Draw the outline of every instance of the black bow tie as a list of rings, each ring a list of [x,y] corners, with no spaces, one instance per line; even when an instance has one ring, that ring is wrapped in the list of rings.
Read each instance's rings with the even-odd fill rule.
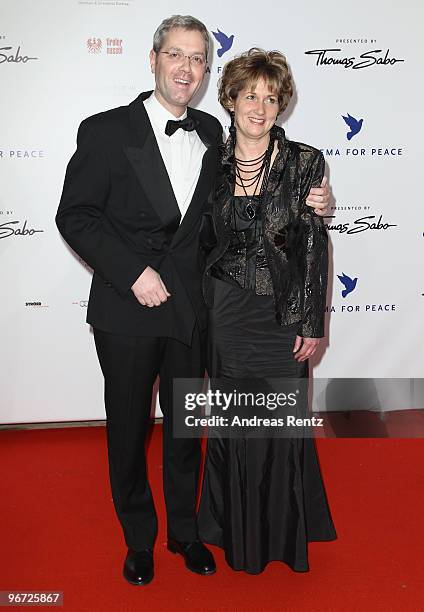
[[[168,120],[166,125],[165,132],[166,135],[170,136],[176,132],[180,128],[186,131],[192,131],[195,129],[198,122],[190,117],[186,117],[185,119],[181,120]]]

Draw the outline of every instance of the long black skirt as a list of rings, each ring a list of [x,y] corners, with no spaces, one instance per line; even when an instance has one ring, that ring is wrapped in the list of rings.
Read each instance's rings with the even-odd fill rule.
[[[328,505],[317,458],[314,440],[307,437],[273,437],[267,438],[240,436],[227,438],[215,434],[208,439],[204,474],[198,518],[199,534],[202,541],[222,547],[229,565],[234,569],[256,574],[261,572],[269,561],[278,560],[286,563],[295,571],[308,571],[308,541],[335,540],[336,534]],[[214,278],[214,304],[210,311],[209,330],[209,377],[222,380],[235,381],[265,377],[284,378],[303,378],[308,376],[307,362],[297,363],[292,354],[298,324],[282,327],[275,322],[273,299],[269,296],[260,296]]]

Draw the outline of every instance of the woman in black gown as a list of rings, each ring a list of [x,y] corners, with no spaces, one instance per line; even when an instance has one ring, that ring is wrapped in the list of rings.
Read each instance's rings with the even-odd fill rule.
[[[292,94],[292,82],[284,56],[278,52],[266,52],[255,48],[226,64],[219,86],[219,100],[231,116],[230,136],[223,147],[220,172],[206,215],[214,231],[216,242],[208,256],[205,280],[205,297],[210,308],[209,375],[215,388],[242,389],[245,381],[258,382],[256,389],[270,390],[269,379],[308,379],[308,358],[315,352],[323,333],[327,272],[327,234],[322,220],[304,203],[310,188],[319,186],[324,173],[323,155],[311,146],[287,140],[283,129],[275,125],[276,118],[286,107]],[[243,432],[228,438],[216,432],[208,440],[204,477],[198,519],[200,537],[204,541],[224,548],[227,562],[234,569],[259,574],[270,560],[281,560],[297,571],[308,571],[308,541],[335,540],[336,535],[328,506],[313,439],[307,436],[280,437],[270,434],[259,437]]]

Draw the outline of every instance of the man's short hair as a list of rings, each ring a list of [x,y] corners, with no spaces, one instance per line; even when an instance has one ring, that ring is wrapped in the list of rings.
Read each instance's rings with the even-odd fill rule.
[[[207,60],[209,51],[210,41],[208,30],[202,22],[194,17],[189,15],[174,15],[163,20],[154,34],[153,41],[153,50],[157,53],[161,50],[166,34],[173,28],[182,28],[188,30],[194,30],[198,31],[203,35],[205,46],[205,55]]]

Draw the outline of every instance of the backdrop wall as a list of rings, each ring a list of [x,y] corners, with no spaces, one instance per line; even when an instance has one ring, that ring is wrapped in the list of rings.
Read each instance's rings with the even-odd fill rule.
[[[91,333],[85,321],[91,273],[61,239],[54,222],[67,162],[74,151],[77,128],[83,118],[106,109],[129,103],[140,92],[154,86],[147,59],[154,31],[162,19],[176,12],[198,16],[212,32],[225,33],[223,47],[214,39],[210,70],[196,105],[216,115],[226,127],[229,119],[217,103],[217,81],[225,61],[253,46],[284,51],[289,61],[296,85],[296,96],[282,120],[289,138],[309,143],[323,150],[334,197],[329,222],[332,261],[327,313],[329,340],[317,360],[314,375],[321,378],[362,377],[411,379],[424,377],[423,338],[424,327],[423,234],[421,163],[422,43],[423,4],[412,0],[402,3],[384,0],[347,2],[303,0],[273,4],[249,0],[232,4],[219,0],[207,5],[192,1],[146,3],[139,0],[2,0],[0,7],[0,51],[1,109],[0,158],[1,347],[0,356],[1,391],[0,423],[104,419],[102,379]]]

